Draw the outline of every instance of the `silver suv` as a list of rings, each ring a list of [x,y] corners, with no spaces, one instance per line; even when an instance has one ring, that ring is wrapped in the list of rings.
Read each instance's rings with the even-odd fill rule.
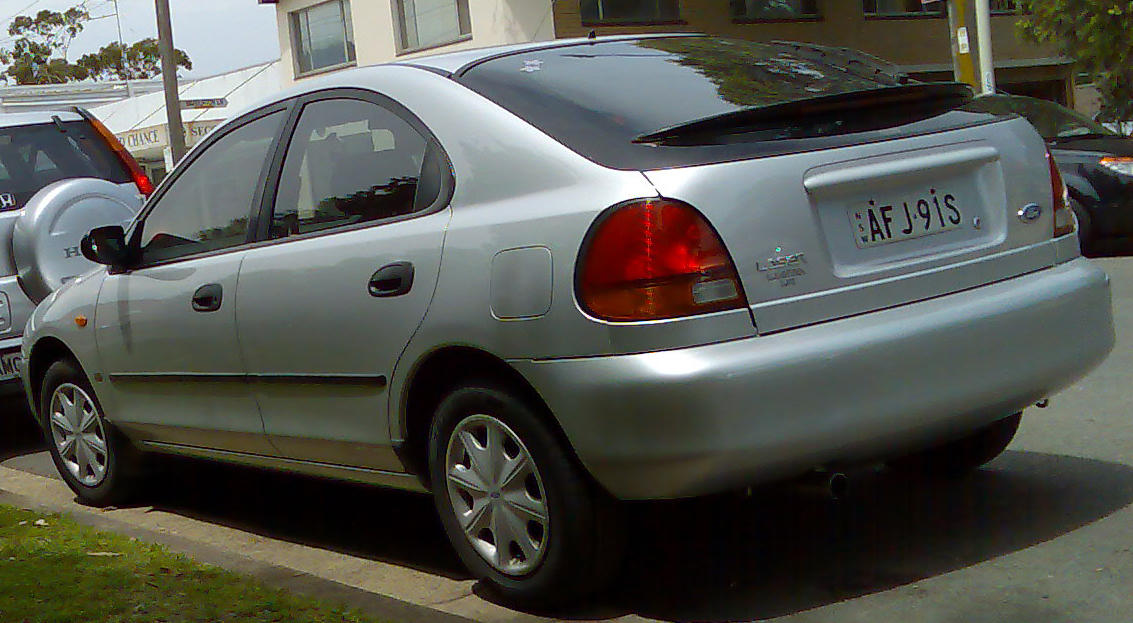
[[[0,395],[19,392],[20,343],[24,326],[36,303],[61,284],[94,266],[79,253],[79,240],[91,227],[128,221],[141,206],[141,196],[152,192],[152,186],[137,163],[106,128],[86,111],[77,108],[57,111],[0,114]]]
[[[956,84],[911,84],[803,47],[693,36],[566,41],[464,52],[348,71],[310,81],[226,122],[179,163],[129,228],[103,227],[84,238],[83,253],[107,267],[75,279],[39,306],[28,325],[24,379],[60,474],[83,501],[104,505],[120,502],[146,472],[146,453],[171,453],[430,492],[451,543],[470,570],[511,601],[534,603],[576,599],[616,572],[625,519],[621,500],[699,496],[861,463],[887,462],[896,469],[953,474],[974,470],[1006,449],[1026,407],[1073,383],[1108,355],[1114,339],[1107,277],[1079,254],[1072,213],[1042,140],[1024,119],[970,111],[971,90]]]

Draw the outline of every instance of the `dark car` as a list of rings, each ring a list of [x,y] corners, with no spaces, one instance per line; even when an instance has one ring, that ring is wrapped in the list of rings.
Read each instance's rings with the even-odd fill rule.
[[[969,106],[973,109],[1000,114],[1015,113],[1027,119],[1045,139],[1069,192],[1072,208],[1079,219],[1079,234],[1083,250],[1089,255],[1102,254],[1133,238],[1133,139],[1115,132],[1077,112],[1053,102],[1027,97],[998,94],[978,98]]]

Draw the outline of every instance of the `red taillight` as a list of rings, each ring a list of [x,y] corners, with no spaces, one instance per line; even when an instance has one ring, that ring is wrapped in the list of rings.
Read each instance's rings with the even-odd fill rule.
[[[154,190],[153,184],[136,160],[109,129],[96,118],[88,114],[83,115],[105,141],[129,172],[140,193],[148,197]]]
[[[745,303],[737,272],[719,237],[703,217],[692,206],[672,200],[650,199],[634,201],[612,208],[592,227],[580,255],[577,277],[579,303],[589,313],[598,318],[621,321],[648,320],[678,317],[743,307]]]
[[[1058,237],[1075,232],[1075,219],[1069,204],[1068,192],[1062,179],[1054,159],[1048,151],[1046,156],[1049,165],[1052,189],[1054,223],[1053,232],[1053,237]]]

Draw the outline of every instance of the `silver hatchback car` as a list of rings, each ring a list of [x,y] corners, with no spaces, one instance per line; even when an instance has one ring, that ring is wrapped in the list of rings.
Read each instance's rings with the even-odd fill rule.
[[[800,45],[735,41],[703,36],[659,36],[565,41],[463,52],[350,71],[311,81],[227,122],[194,150],[156,191],[132,226],[98,228],[84,240],[83,253],[106,266],[66,285],[36,309],[23,343],[26,388],[64,480],[89,504],[117,503],[143,475],[146,453],[172,453],[431,492],[450,541],[471,571],[512,602],[547,603],[594,591],[616,571],[625,519],[618,501],[698,496],[876,461],[933,475],[973,471],[1007,448],[1024,408],[1068,386],[1104,359],[1114,341],[1108,278],[1079,254],[1072,213],[1042,140],[1023,119],[969,111],[970,91],[958,85],[910,83],[866,59]]]

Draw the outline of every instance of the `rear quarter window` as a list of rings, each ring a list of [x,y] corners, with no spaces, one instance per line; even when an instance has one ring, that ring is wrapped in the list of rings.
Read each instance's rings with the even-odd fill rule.
[[[13,210],[24,206],[33,195],[46,186],[60,180],[85,177],[105,179],[117,183],[131,182],[130,174],[90,124],[84,121],[67,122],[0,128],[0,194],[14,198]]]

